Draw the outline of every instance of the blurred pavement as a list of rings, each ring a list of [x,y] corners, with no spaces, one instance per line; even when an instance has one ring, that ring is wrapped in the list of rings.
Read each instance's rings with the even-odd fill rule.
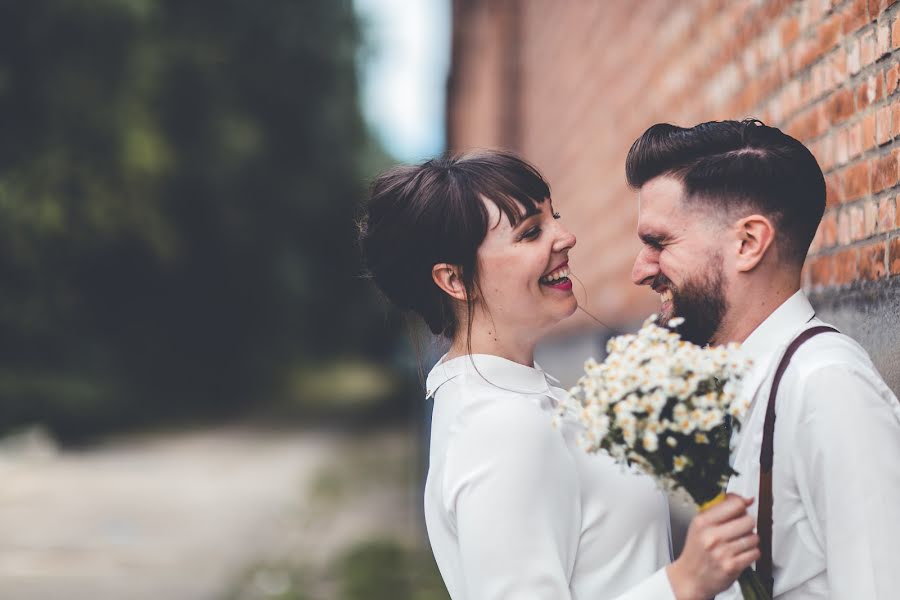
[[[181,599],[202,600],[227,598],[237,579],[275,544],[286,527],[297,520],[300,507],[340,439],[325,434],[288,432],[277,434],[230,428],[123,439],[84,452],[57,452],[52,444],[38,435],[18,446],[0,448],[0,598],[22,600]]]

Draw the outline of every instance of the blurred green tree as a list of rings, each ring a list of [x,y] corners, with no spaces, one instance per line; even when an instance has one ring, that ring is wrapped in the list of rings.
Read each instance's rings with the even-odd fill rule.
[[[48,0],[39,2],[0,1],[0,412],[0,429],[38,420],[69,436],[155,419],[211,414],[277,395],[291,368],[302,360],[376,351],[389,345],[390,329],[372,314],[379,311],[365,282],[360,280],[352,223],[364,187],[367,165],[382,164],[383,156],[370,139],[359,114],[355,60],[360,40],[350,0],[315,2],[292,0]]]

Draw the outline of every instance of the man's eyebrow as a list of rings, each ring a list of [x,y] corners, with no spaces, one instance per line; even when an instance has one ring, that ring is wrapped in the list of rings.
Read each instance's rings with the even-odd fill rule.
[[[639,233],[639,239],[646,244],[652,245],[656,245],[660,244],[664,242],[668,239],[668,236],[662,233],[649,231],[651,232],[645,232]]]

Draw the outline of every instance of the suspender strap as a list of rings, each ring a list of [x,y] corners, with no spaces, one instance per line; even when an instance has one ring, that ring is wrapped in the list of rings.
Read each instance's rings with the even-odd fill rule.
[[[764,424],[764,429],[760,457],[760,481],[759,485],[757,530],[760,538],[761,557],[757,562],[757,573],[772,598],[774,585],[773,572],[772,545],[773,507],[772,474],[774,451],[775,404],[780,381],[792,357],[799,347],[811,338],[822,333],[838,331],[831,326],[816,326],[803,331],[787,348],[775,373],[768,401]]]

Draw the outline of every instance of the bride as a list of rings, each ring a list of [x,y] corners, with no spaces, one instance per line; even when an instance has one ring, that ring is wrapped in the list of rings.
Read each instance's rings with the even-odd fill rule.
[[[759,555],[753,520],[745,513],[750,500],[735,496],[697,516],[690,525],[682,554],[672,563],[667,499],[647,477],[623,470],[608,456],[587,454],[577,447],[578,425],[569,421],[554,429],[550,419],[563,392],[533,360],[537,341],[578,308],[569,276],[568,256],[576,241],[555,212],[547,183],[533,167],[512,154],[492,150],[392,169],[375,179],[359,235],[367,267],[376,284],[396,307],[420,314],[434,334],[446,336],[451,348],[427,376],[426,395],[434,399],[429,470],[424,494],[426,523],[434,555],[451,597],[456,600],[539,599],[704,600],[727,588]]]

